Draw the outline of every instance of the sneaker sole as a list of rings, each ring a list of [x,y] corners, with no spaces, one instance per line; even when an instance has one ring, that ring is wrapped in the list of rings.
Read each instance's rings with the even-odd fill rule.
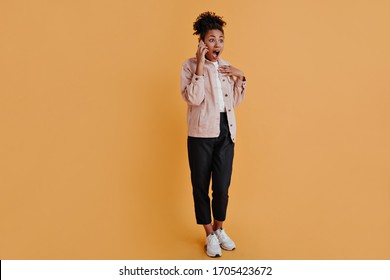
[[[235,247],[231,249],[228,248],[221,245],[221,248],[227,251],[232,251],[236,249]]]
[[[218,254],[217,254],[213,256],[214,255],[210,255],[206,253],[209,257],[213,258],[217,258],[222,256]]]
[[[221,254],[211,255],[207,253],[207,248],[205,245],[206,255],[212,258],[217,258],[223,256]]]

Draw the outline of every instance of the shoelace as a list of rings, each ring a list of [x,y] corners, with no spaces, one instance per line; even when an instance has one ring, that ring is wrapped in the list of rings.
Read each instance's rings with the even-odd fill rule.
[[[215,237],[210,237],[209,239],[209,243],[210,245],[214,245],[218,244],[219,246],[219,242],[218,239],[216,235],[212,235]]]
[[[220,230],[220,232],[219,236],[222,241],[226,241],[230,239],[226,233],[222,230]]]

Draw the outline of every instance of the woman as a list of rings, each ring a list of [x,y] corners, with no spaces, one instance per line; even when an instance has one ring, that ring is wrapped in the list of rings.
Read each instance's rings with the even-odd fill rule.
[[[203,225],[206,233],[206,254],[211,257],[218,257],[222,255],[221,247],[226,250],[234,250],[236,246],[232,239],[228,236],[223,228],[228,202],[228,190],[231,178],[234,152],[234,145],[236,138],[236,125],[234,109],[243,99],[245,95],[246,80],[243,72],[220,58],[222,52],[224,48],[224,32],[223,28],[226,24],[221,17],[211,12],[206,12],[199,15],[194,24],[194,34],[199,36],[198,45],[196,56],[185,61],[182,68],[181,79],[181,93],[188,106],[187,113],[188,135],[188,152],[195,210],[197,224]],[[212,205],[210,208],[209,186],[212,179]],[[213,222],[211,217],[212,209]]]

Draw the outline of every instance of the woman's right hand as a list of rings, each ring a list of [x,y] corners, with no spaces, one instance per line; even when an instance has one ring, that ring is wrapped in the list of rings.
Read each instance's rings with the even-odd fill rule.
[[[200,40],[198,46],[198,48],[196,54],[197,61],[198,65],[201,64],[203,65],[205,61],[205,56],[208,51],[208,49],[203,40]]]

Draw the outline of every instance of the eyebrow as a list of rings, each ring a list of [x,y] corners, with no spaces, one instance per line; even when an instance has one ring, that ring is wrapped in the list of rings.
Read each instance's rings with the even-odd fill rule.
[[[220,38],[224,38],[224,36],[222,35],[220,36],[218,37]],[[216,37],[214,35],[210,35],[209,37]]]

